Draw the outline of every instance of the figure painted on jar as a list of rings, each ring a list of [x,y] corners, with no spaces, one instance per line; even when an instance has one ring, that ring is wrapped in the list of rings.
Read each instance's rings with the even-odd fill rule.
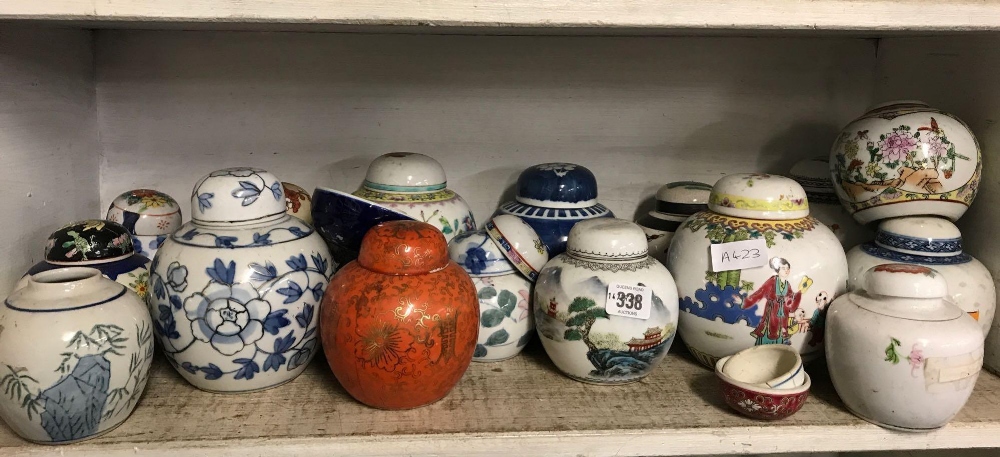
[[[766,301],[759,325],[750,333],[757,338],[755,345],[770,344],[790,344],[789,322],[799,306],[802,294],[811,286],[812,280],[805,276],[799,286],[799,292],[793,291],[787,279],[790,273],[790,264],[786,259],[779,257],[770,258],[769,266],[777,273],[767,280],[756,290],[744,299],[741,295],[734,297],[734,302],[744,309],[748,309],[761,301]]]
[[[809,319],[808,328],[812,332],[808,345],[813,346],[822,343],[824,337],[825,317],[825,309],[830,302],[830,297],[825,291],[821,291],[816,298],[817,309],[813,313],[812,317]]]

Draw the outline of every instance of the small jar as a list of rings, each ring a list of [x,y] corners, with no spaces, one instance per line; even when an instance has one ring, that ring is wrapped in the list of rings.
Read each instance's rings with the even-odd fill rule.
[[[182,221],[182,214],[178,203],[169,195],[150,189],[136,189],[121,194],[114,199],[107,212],[106,219],[110,221],[122,224],[133,236],[133,243],[136,254],[142,254],[151,260],[154,256],[156,251],[169,235],[181,227]]]
[[[632,222],[611,218],[583,220],[571,228],[566,253],[558,254],[544,266],[535,287],[535,315],[537,331],[547,353],[559,370],[572,379],[595,384],[619,384],[637,381],[650,374],[662,361],[673,341],[678,319],[677,288],[670,274],[660,262],[648,256],[647,244],[641,228]],[[609,286],[619,283],[637,292],[631,296],[609,297]],[[610,307],[627,309],[635,315],[628,317],[606,310]],[[637,287],[646,287],[650,292],[650,301],[644,302]]]
[[[859,224],[839,201],[830,178],[830,171],[829,162],[825,159],[807,159],[794,163],[789,172],[789,176],[801,185],[805,191],[809,204],[809,214],[817,219],[829,228],[837,237],[846,250],[874,238],[874,233],[866,226]]]
[[[839,298],[833,303],[827,316],[826,360],[834,387],[847,408],[855,415],[881,426],[902,431],[928,431],[942,427],[958,413],[971,395],[983,363],[983,341],[979,325],[962,310],[948,301],[948,283],[942,275],[925,266],[908,264],[882,264],[866,270],[863,287]]]
[[[286,206],[286,210],[289,215],[300,218],[305,222],[312,225],[313,221],[312,216],[312,203],[310,194],[303,188],[294,184],[286,182],[282,182],[282,186],[284,191]]]
[[[478,362],[492,362],[505,360],[519,354],[534,334],[534,318],[531,311],[531,289],[538,272],[548,259],[548,254],[540,239],[530,226],[516,216],[500,215],[488,221],[484,229],[459,235],[449,243],[450,258],[464,268],[473,280],[479,302],[480,321],[479,336],[473,359]]]
[[[711,189],[710,185],[704,183],[688,181],[680,181],[666,184],[659,188],[656,194],[656,205],[654,209],[636,221],[645,232],[650,256],[658,260],[665,265],[670,241],[676,231],[685,220],[692,215],[706,209]]]
[[[354,195],[406,214],[415,219],[432,225],[440,230],[448,241],[462,232],[475,230],[477,226],[470,208],[463,198],[448,187],[444,169],[440,163],[427,155],[408,152],[395,152],[380,156],[371,162],[364,182]]]

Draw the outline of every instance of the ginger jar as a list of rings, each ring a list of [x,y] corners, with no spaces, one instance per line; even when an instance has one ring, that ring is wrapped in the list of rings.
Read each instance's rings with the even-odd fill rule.
[[[478,362],[491,362],[505,360],[519,354],[534,334],[534,318],[531,311],[531,289],[538,272],[548,259],[548,254],[536,232],[521,219],[510,215],[499,215],[488,221],[484,229],[458,235],[449,242],[449,256],[470,275],[475,286],[479,303],[480,321],[479,336],[473,359]]]
[[[424,154],[405,152],[395,152],[380,156],[370,163],[364,183],[353,195],[380,204],[438,228],[448,240],[461,233],[476,229],[476,224],[470,208],[463,198],[447,187],[447,181],[443,167],[438,161]]]
[[[149,309],[164,355],[185,380],[201,390],[228,393],[256,391],[288,383],[301,373],[318,350],[317,329],[321,300],[332,271],[329,251],[322,239],[309,224],[287,214],[282,186],[274,175],[264,170],[242,167],[214,171],[197,182],[191,196],[191,220],[164,242],[154,259],[151,271]]]
[[[825,159],[808,159],[797,162],[790,169],[789,176],[801,185],[805,191],[809,204],[809,214],[817,219],[832,230],[846,250],[861,243],[871,240],[874,236],[873,231],[866,226],[859,224],[839,201],[830,178],[829,167],[829,161]]]
[[[142,254],[151,260],[154,256],[156,251],[169,235],[179,228],[182,223],[182,214],[178,203],[169,195],[150,189],[135,189],[121,194],[115,198],[109,207],[106,216],[107,220],[122,224],[133,236],[133,243],[136,254]]]
[[[881,222],[874,240],[855,247],[847,253],[849,271],[848,290],[863,288],[864,273],[878,264],[902,263],[923,265],[934,269],[948,284],[948,299],[980,323],[985,338],[993,322],[996,305],[996,293],[994,281],[988,269],[979,261],[963,251],[962,235],[957,227],[950,221],[940,217],[914,216],[886,220]]]
[[[324,352],[335,377],[349,394],[364,404],[381,409],[409,409],[439,401],[456,385],[470,364],[477,342],[479,307],[474,284],[467,273],[449,258],[444,236],[437,228],[419,221],[392,221],[377,225],[368,231],[363,240],[358,258],[344,266],[335,274],[324,297],[321,328]]]
[[[680,297],[680,336],[694,356],[707,367],[714,367],[718,359],[760,344],[787,344],[798,350],[805,361],[822,355],[824,313],[828,304],[846,290],[848,268],[843,248],[832,231],[809,214],[809,203],[802,187],[792,179],[776,175],[747,173],[727,175],[714,185],[707,210],[691,216],[678,230],[671,243],[667,266],[677,283]],[[711,245],[759,240],[744,256],[756,261],[755,266],[730,270],[713,268],[710,253]]]
[[[969,127],[956,117],[917,101],[894,101],[875,106],[844,128],[833,146],[830,156],[831,173],[837,194],[845,208],[862,224],[887,218],[914,215],[937,215],[955,221],[963,215],[975,197],[981,180],[982,160],[979,144]]]
[[[903,431],[927,431],[942,427],[960,411],[973,391],[983,362],[983,340],[980,327],[969,315],[948,300],[948,283],[943,276],[926,266],[909,264],[882,264],[867,270],[863,276],[863,286],[839,298],[833,303],[827,316],[826,359],[833,385],[847,408],[857,416],[881,426]]]
[[[554,257],[543,267],[535,286],[534,311],[537,331],[546,352],[559,370],[572,379],[593,384],[619,384],[637,381],[652,373],[663,360],[674,338],[678,320],[677,288],[670,274],[660,262],[648,256],[647,242],[641,228],[632,222],[613,218],[598,218],[579,222],[570,230],[567,251]]]
[[[26,285],[11,294],[0,309],[0,383],[5,393],[0,396],[0,418],[15,432],[26,440],[46,444],[67,444],[95,437],[112,430],[129,418],[145,389],[154,353],[153,326],[143,301],[124,286],[103,277],[100,271],[91,268],[69,267],[44,271],[29,277]]]
[[[573,226],[580,221],[593,218],[614,217],[613,213],[606,207],[597,201],[598,190],[596,178],[590,170],[580,165],[568,163],[544,163],[527,168],[518,176],[515,200],[502,204],[494,215],[509,214],[520,217],[531,226],[541,238],[551,256],[555,256],[565,251],[569,233]]]
[[[711,190],[711,186],[704,183],[688,181],[680,181],[666,184],[660,187],[656,194],[655,208],[646,215],[636,221],[646,234],[650,256],[666,264],[668,248],[674,233],[688,217],[707,208],[707,203]]]

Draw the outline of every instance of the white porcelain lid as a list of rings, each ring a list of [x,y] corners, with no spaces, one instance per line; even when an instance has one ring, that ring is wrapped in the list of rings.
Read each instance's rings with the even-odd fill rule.
[[[865,289],[869,295],[900,298],[910,298],[929,299],[946,297],[948,293],[947,283],[944,277],[933,269],[924,266],[909,264],[883,264],[870,268],[864,275]]]
[[[803,218],[809,215],[808,201],[803,187],[793,180],[784,176],[759,173],[742,173],[728,175],[717,181],[713,188],[708,205],[710,210],[720,214],[743,218],[769,220],[786,220]]]
[[[483,229],[478,231],[466,232],[458,235],[448,243],[448,249],[449,257],[457,263],[471,275],[478,276],[490,276],[513,273],[515,270],[513,266],[504,255],[501,250],[487,235]]]
[[[549,259],[549,254],[545,245],[534,229],[519,217],[512,215],[498,215],[489,220],[485,225],[485,231],[508,260],[523,274],[533,281],[537,279],[539,271]]]
[[[929,216],[911,216],[884,220],[879,225],[874,243],[883,248],[907,254],[934,257],[949,257],[959,255],[963,253],[961,232],[955,224],[945,218]]]
[[[446,188],[446,177],[444,169],[440,163],[427,155],[409,152],[394,152],[377,157],[370,163],[363,186],[373,190],[392,192],[424,192],[440,190]]]
[[[889,108],[894,108],[898,106],[917,106],[928,107],[927,103],[919,100],[903,99],[898,100],[891,100],[875,104],[868,107],[865,111],[868,113]]]
[[[192,219],[197,222],[225,223],[261,221],[285,213],[286,207],[283,188],[279,179],[269,172],[261,169],[246,167],[237,167],[215,171],[200,179],[193,189],[191,197],[191,209]]]
[[[812,158],[796,162],[791,168],[789,172],[790,177],[801,185],[807,193],[824,193],[835,194],[834,187],[831,178],[829,162],[827,159],[819,158]]]
[[[615,218],[596,218],[578,222],[572,228],[568,236],[567,252],[570,256],[582,259],[604,261],[629,261],[642,260],[648,256],[648,246],[645,235],[640,226],[632,222]]]

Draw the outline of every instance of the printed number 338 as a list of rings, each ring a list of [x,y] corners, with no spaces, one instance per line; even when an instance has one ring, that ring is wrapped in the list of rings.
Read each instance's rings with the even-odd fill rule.
[[[623,307],[629,309],[641,310],[643,305],[642,301],[644,296],[631,293],[627,293],[619,291],[614,298],[617,300],[616,306],[620,308]]]

